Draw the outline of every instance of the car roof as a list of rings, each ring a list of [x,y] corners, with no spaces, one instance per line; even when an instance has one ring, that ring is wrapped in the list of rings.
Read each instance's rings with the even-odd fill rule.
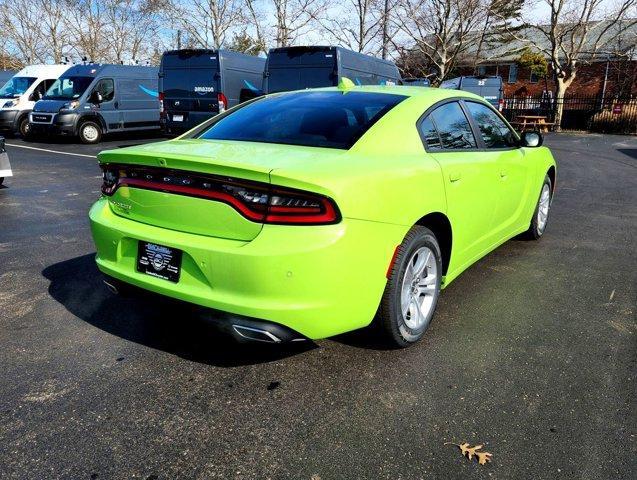
[[[313,89],[298,90],[291,92],[280,92],[275,95],[304,92],[311,90],[316,91],[360,92],[373,93],[382,93],[400,95],[410,97],[418,97],[424,100],[428,100],[435,102],[449,98],[456,98],[460,97],[483,101],[484,102],[483,98],[473,93],[460,90],[446,89],[432,87],[416,86],[380,85],[366,85],[362,86],[353,86],[344,90],[337,87],[329,87]]]

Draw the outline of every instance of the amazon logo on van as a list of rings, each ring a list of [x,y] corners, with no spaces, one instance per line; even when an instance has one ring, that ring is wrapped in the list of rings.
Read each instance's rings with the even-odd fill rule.
[[[210,86],[195,86],[193,90],[194,90],[195,93],[202,94],[211,93],[215,92],[215,91],[214,87]]]
[[[150,96],[157,98],[159,97],[159,93],[156,91],[149,89],[145,87],[140,84],[140,85],[137,86],[145,93]]]

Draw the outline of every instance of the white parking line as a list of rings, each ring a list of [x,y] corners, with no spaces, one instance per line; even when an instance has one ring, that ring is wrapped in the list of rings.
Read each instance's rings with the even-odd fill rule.
[[[14,144],[10,143],[5,143],[6,146],[8,146],[33,150],[45,152],[58,154],[91,158],[95,159],[98,156],[83,154],[57,151],[53,150],[40,148]]]

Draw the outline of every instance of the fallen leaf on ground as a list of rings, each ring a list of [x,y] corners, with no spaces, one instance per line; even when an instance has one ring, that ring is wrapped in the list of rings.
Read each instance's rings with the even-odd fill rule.
[[[445,442],[444,446],[445,445],[453,445],[459,448],[462,455],[466,457],[470,460],[472,460],[474,456],[477,458],[480,465],[484,465],[491,461],[492,454],[488,452],[484,452],[480,451],[483,446],[482,444],[471,447],[469,443],[465,442],[460,444],[458,444],[451,442]]]

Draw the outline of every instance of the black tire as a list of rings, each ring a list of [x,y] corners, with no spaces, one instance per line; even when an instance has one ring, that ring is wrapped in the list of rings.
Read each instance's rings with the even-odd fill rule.
[[[0,186],[2,185],[4,181],[4,177],[0,177]]]
[[[524,236],[529,239],[534,240],[538,240],[542,237],[546,230],[550,216],[550,207],[552,203],[552,184],[548,174],[545,178],[541,188],[537,203],[531,220],[529,229],[525,232]],[[548,187],[548,210],[546,210],[546,216],[543,225],[539,215],[540,206],[546,187]]]
[[[28,115],[23,115],[25,116],[21,117],[18,123],[18,132],[22,138],[22,139],[26,139],[29,138],[31,130]]]
[[[88,119],[87,121],[82,122],[78,129],[78,135],[82,143],[87,144],[96,144],[100,142],[102,135],[102,131],[101,126],[97,123]]]
[[[376,320],[384,339],[388,345],[402,348],[413,344],[421,338],[430,324],[433,317],[440,292],[442,270],[441,251],[435,235],[427,228],[420,226],[415,226],[410,229],[402,243],[398,248],[386,287],[381,301]],[[421,250],[424,246],[432,252],[435,259],[436,273],[436,280],[432,283],[431,306],[427,315],[422,319],[423,323],[416,328],[412,328],[407,324],[410,311],[405,316],[401,307],[403,295],[403,284],[410,261],[415,260],[414,255]],[[426,266],[425,272],[427,276],[431,273]]]

